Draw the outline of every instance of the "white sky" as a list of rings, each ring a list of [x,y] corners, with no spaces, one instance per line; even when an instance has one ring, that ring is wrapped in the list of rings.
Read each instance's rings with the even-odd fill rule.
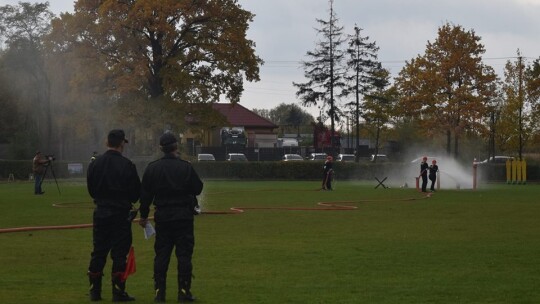
[[[379,59],[395,76],[401,69],[406,61],[424,53],[427,42],[435,40],[438,28],[447,22],[462,26],[467,30],[473,29],[485,47],[484,62],[493,67],[501,77],[504,64],[509,58],[515,57],[518,47],[524,57],[532,60],[540,57],[540,0],[334,0],[334,7],[345,34],[352,34],[355,23],[363,29],[363,35],[368,36],[380,46]],[[329,0],[239,0],[240,6],[256,15],[254,21],[250,26],[248,37],[256,42],[256,52],[265,62],[260,71],[261,82],[255,83],[246,83],[241,104],[249,109],[256,108],[271,109],[281,103],[298,103],[292,82],[306,82],[299,62],[306,59],[305,55],[307,51],[313,50],[318,39],[314,28],[319,26],[314,19],[328,20]],[[67,11],[72,13],[74,0],[50,0],[50,8],[56,14]],[[15,4],[19,1],[0,0],[0,5]],[[308,108],[309,113],[317,115],[317,108]]]

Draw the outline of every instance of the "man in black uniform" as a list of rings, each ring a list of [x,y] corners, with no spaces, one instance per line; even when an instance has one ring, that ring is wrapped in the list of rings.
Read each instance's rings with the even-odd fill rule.
[[[423,157],[423,159],[420,166],[420,175],[422,179],[422,192],[426,192],[428,172],[429,166],[427,163],[427,157]]]
[[[124,130],[113,130],[109,132],[107,142],[108,150],[89,165],[87,176],[87,186],[90,195],[93,199],[96,206],[93,216],[93,249],[88,270],[88,274],[90,282],[90,301],[101,301],[101,281],[107,257],[110,251],[112,262],[112,287],[113,302],[122,302],[136,300],[125,292],[125,280],[121,277],[126,268],[126,257],[130,249],[132,242],[131,220],[130,213],[133,204],[140,198],[140,180],[134,164],[122,155],[126,141]]]
[[[322,190],[333,190],[332,187],[333,164],[333,157],[331,156],[327,156],[325,163],[323,167],[323,177]]]
[[[154,269],[155,302],[165,302],[165,296],[167,272],[172,251],[175,246],[175,251],[178,262],[177,270],[178,288],[178,302],[190,302],[196,300],[190,292],[192,272],[192,257],[194,246],[194,219],[196,203],[196,196],[202,192],[203,183],[190,163],[179,158],[176,137],[171,133],[165,133],[160,138],[160,147],[164,154],[163,158],[150,163],[143,174],[140,205],[141,217],[140,225],[145,227],[148,221],[149,207],[153,203],[156,209],[154,215],[156,230]]]

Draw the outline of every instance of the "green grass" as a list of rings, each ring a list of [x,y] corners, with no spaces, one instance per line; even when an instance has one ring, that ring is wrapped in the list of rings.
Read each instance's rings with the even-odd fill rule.
[[[319,182],[263,182],[211,181],[206,183],[204,192],[200,200],[204,210],[225,211],[232,207],[280,207],[317,208],[317,202],[349,201],[359,209],[337,211],[250,209],[241,214],[225,215],[203,214],[196,219],[196,240],[193,291],[200,303],[538,303],[540,299],[540,223],[540,186],[484,185],[478,190],[441,190],[426,200],[413,189],[373,189],[374,183],[340,182],[335,192],[318,192]],[[86,273],[91,247],[91,229],[86,229],[37,231],[0,234],[0,303],[87,303],[87,280]],[[1,228],[91,223],[92,205],[83,182],[60,182],[62,195],[58,194],[55,183],[46,180],[44,187],[47,192],[44,196],[34,196],[32,183],[0,184]],[[151,303],[153,298],[152,274],[153,240],[144,240],[142,230],[134,224],[134,243],[137,260],[137,273],[128,280],[128,292],[137,298],[137,303]],[[173,303],[176,287],[176,262],[173,258],[169,271],[169,302]],[[110,261],[107,263],[103,297],[110,303],[111,294],[109,283]],[[53,208],[52,203],[69,203],[70,208]]]

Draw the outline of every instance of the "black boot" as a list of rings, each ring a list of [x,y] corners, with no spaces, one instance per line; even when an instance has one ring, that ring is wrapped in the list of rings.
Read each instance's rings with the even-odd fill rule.
[[[166,301],[166,279],[162,278],[155,278],[154,281],[155,295],[154,302],[159,303],[165,303]]]
[[[192,295],[190,290],[191,286],[191,275],[187,276],[179,275],[178,278],[178,302],[182,303],[187,302],[191,302],[195,301],[195,297]]]
[[[122,272],[112,273],[112,296],[113,294],[112,301],[115,302],[122,302],[135,301],[135,298],[129,296],[127,292],[125,292],[125,288],[126,282],[122,280],[121,275],[122,277]]]
[[[88,272],[87,274],[89,278],[90,287],[89,292],[90,301],[101,301],[102,278],[103,274],[100,272],[92,273],[94,272]]]

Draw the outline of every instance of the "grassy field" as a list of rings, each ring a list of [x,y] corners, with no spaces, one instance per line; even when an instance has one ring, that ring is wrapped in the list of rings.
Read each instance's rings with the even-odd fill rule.
[[[243,207],[245,212],[238,214],[203,214],[196,219],[196,239],[193,292],[201,303],[540,303],[540,200],[540,186],[483,185],[479,190],[442,190],[427,199],[412,189],[373,189],[376,183],[340,182],[335,192],[318,192],[319,182],[264,182],[208,181],[200,200],[204,211],[226,211],[233,207]],[[91,247],[91,229],[32,231],[0,234],[0,303],[87,303],[87,280],[86,273]],[[33,226],[91,224],[92,205],[83,182],[61,181],[59,195],[54,183],[46,181],[44,187],[47,193],[41,197],[33,195],[33,185],[29,183],[0,184],[1,228]],[[153,240],[144,240],[141,228],[134,224],[134,244],[137,260],[137,272],[127,282],[127,291],[138,299],[135,303],[151,303],[153,298],[152,268]],[[168,302],[173,302],[176,288],[176,262],[173,258],[169,271],[169,284]],[[336,203],[355,206],[354,210],[321,211],[318,202]],[[111,302],[109,260],[104,281],[104,302]],[[64,208],[52,207],[54,203],[64,203]],[[298,210],[274,209],[269,207],[286,207]]]

